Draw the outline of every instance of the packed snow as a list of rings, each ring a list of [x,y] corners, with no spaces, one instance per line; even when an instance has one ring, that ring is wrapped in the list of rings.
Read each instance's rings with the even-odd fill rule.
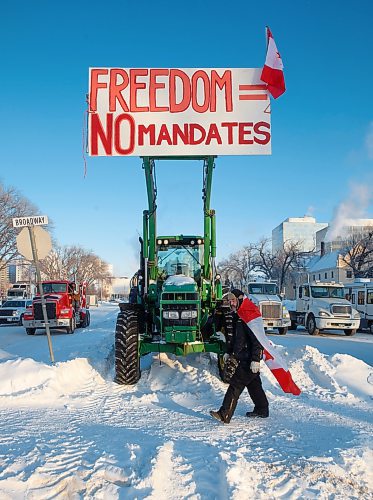
[[[186,499],[276,499],[280,498],[373,499],[373,370],[370,359],[373,348],[373,335],[359,333],[352,338],[332,334],[313,338],[301,330],[284,336],[269,334],[286,358],[295,381],[303,391],[298,397],[283,393],[269,370],[263,364],[262,379],[270,404],[270,418],[249,420],[244,415],[252,406],[247,392],[242,395],[231,424],[223,425],[210,418],[209,410],[219,408],[227,387],[218,377],[215,354],[202,354],[181,358],[168,355],[148,355],[142,359],[142,377],[136,386],[119,386],[113,382],[113,342],[118,306],[103,303],[97,308],[91,308],[91,326],[69,335],[62,332],[53,332],[52,340],[56,364],[50,364],[46,334],[40,330],[36,336],[27,336],[23,327],[0,327],[0,499],[80,498],[87,499]]]

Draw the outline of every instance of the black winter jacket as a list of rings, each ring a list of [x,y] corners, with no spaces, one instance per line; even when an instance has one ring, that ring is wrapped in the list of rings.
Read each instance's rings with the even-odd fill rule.
[[[262,346],[248,326],[235,314],[234,321],[234,331],[232,347],[230,354],[233,354],[235,358],[243,364],[249,364],[253,361],[259,362],[262,358],[263,354],[263,350]]]

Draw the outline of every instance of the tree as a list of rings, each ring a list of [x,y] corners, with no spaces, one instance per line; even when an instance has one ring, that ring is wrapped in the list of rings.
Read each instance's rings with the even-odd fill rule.
[[[0,271],[6,267],[8,263],[18,255],[16,243],[16,237],[18,233],[17,229],[13,228],[12,223],[13,218],[33,215],[37,215],[39,211],[36,206],[12,187],[9,188],[5,187],[0,181]]]
[[[255,268],[254,252],[254,248],[252,244],[248,244],[240,250],[232,254],[226,259],[220,262],[218,267],[223,279],[223,283],[228,282],[228,283],[241,289],[245,288],[246,284],[250,279]]]
[[[352,271],[355,278],[369,278],[373,277],[373,231],[365,231],[367,232],[356,234],[351,234],[349,238],[346,239],[342,251],[341,249],[342,260]]]
[[[301,259],[303,252],[301,252],[301,243],[292,241],[285,242],[283,248],[273,253],[271,250],[271,239],[261,239],[255,248],[256,252],[255,269],[260,272],[268,279],[271,279],[276,281],[280,290],[282,290],[287,282],[291,280],[291,274],[293,270],[298,269],[302,266]]]
[[[41,270],[45,279],[57,280],[61,279],[72,280],[79,282],[87,281],[88,286],[92,285],[95,281],[104,280],[108,277],[109,272],[108,268],[108,264],[90,251],[87,251],[78,246],[66,246],[62,247],[56,244],[52,251],[41,263]]]

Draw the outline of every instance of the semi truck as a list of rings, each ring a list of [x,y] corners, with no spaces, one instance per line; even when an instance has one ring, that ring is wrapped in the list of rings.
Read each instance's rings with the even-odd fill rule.
[[[352,305],[360,313],[360,328],[362,329],[369,330],[373,335],[373,280],[369,278],[356,278],[354,282],[347,285],[345,285],[345,298],[350,301]]]
[[[214,156],[197,157],[142,157],[145,175],[148,201],[148,209],[143,212],[143,235],[139,238],[140,248],[139,255],[140,267],[131,280],[130,286],[129,303],[121,303],[116,325],[115,338],[115,381],[119,384],[135,384],[141,376],[140,365],[140,357],[150,353],[171,353],[177,356],[185,356],[193,353],[212,352],[217,354],[219,373],[223,374],[223,355],[231,338],[232,330],[229,309],[222,301],[222,288],[220,276],[215,267],[216,247],[216,232],[215,211],[210,208],[212,177],[215,160]],[[175,234],[157,235],[156,228],[157,191],[155,183],[155,161],[169,159],[182,161],[195,160],[203,162],[203,234]],[[221,331],[226,332],[222,339]]]
[[[47,317],[50,329],[64,328],[68,334],[73,334],[76,328],[84,328],[90,325],[90,314],[86,299],[86,283],[76,284],[76,282],[65,280],[42,281],[43,294],[46,304]],[[28,335],[34,335],[37,329],[44,329],[46,325],[44,319],[40,294],[33,297],[32,306],[25,311],[23,318],[23,324]]]
[[[291,322],[291,328],[294,329],[299,325],[305,326],[310,335],[317,335],[324,330],[343,330],[346,335],[350,336],[355,334],[360,324],[360,314],[345,297],[344,284],[333,281],[317,281],[301,284],[297,289],[297,297],[295,303],[295,310],[289,310]]]
[[[248,292],[248,297],[257,305],[261,312],[265,329],[269,329],[276,328],[281,336],[282,335],[286,334],[291,324],[290,315],[286,307],[284,306],[276,283],[264,281],[257,281],[255,282],[249,282],[247,286]]]
[[[36,287],[34,284],[27,282],[19,282],[11,285],[7,292],[7,300],[18,299],[32,299],[36,292]]]

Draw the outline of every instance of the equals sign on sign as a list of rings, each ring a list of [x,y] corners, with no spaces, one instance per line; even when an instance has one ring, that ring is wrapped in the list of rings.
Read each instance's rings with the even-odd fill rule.
[[[239,85],[239,91],[242,92],[242,91],[246,93],[243,93],[239,94],[239,100],[267,100],[268,98],[267,89],[267,85],[266,84],[260,85],[262,84],[258,84],[256,85]],[[259,93],[260,91],[264,91],[263,93]]]

